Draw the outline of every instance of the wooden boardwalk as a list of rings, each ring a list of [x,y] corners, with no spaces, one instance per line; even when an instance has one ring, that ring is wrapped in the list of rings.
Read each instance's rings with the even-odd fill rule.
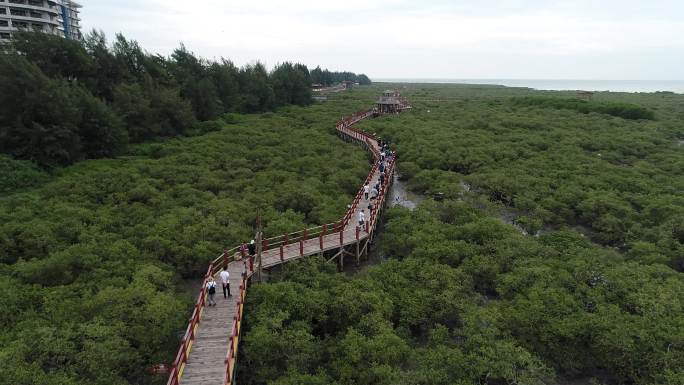
[[[240,259],[242,255],[236,248],[225,252],[210,265],[207,275],[217,275],[222,266],[226,266],[230,274],[232,296],[224,299],[219,280],[217,276],[216,306],[205,307],[205,289],[201,292],[180,351],[174,363],[168,385],[195,385],[204,384],[217,385],[234,383],[234,373],[242,314],[242,305],[248,281],[241,279],[245,266],[245,261],[250,261],[249,257]],[[345,256],[354,257],[357,263],[361,256],[367,254],[369,244],[374,235],[380,213],[384,206],[390,184],[393,179],[395,161],[393,157],[387,160],[385,183],[378,198],[370,201],[364,197],[361,189],[342,220],[328,226],[312,229],[309,234],[305,231],[265,240],[261,254],[262,268],[267,269],[295,259],[313,255],[325,255],[330,261],[335,260],[343,267]],[[354,129],[353,125],[357,122],[378,115],[373,109],[356,114],[339,122],[336,127],[339,135],[344,139],[363,145],[377,162],[381,148],[376,138]],[[371,170],[366,180],[371,188],[380,180],[380,172],[376,163]],[[361,210],[365,211],[367,224],[362,228],[358,226],[358,215]],[[253,261],[247,263],[247,279],[257,270],[258,266]],[[374,206],[375,215],[369,215],[367,207],[371,201]],[[411,108],[406,104],[405,109]]]

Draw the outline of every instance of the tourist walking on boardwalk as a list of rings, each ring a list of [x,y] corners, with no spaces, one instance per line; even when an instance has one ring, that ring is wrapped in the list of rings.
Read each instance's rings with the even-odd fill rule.
[[[365,214],[364,210],[361,210],[359,213],[359,226],[362,227],[364,226],[365,220]]]
[[[385,170],[385,163],[384,161],[380,161],[379,166],[379,170],[380,172],[384,172]]]
[[[221,270],[220,277],[221,279],[224,298],[227,298],[227,296],[232,296],[230,290],[229,273],[224,265],[222,272]]]
[[[216,282],[215,282],[213,277],[210,276],[206,285],[208,294],[208,306],[215,306],[216,304],[214,297],[216,290]]]
[[[252,257],[254,256],[256,252],[256,248],[255,241],[253,238],[248,246],[248,249],[250,257]]]
[[[248,247],[250,258],[249,257],[250,268],[253,269],[253,267],[256,251],[256,246],[255,241],[253,238],[248,246]]]
[[[381,171],[379,179],[381,187],[384,183],[385,175],[383,171],[382,173]]]
[[[372,216],[373,209],[373,205],[372,202],[369,202],[367,207],[369,212],[369,216]]]
[[[378,186],[376,185],[371,191],[371,200],[376,199],[379,193]]]
[[[363,185],[364,192],[364,196],[366,200],[368,200],[368,196],[370,188],[369,187],[368,182],[365,182],[364,187]]]

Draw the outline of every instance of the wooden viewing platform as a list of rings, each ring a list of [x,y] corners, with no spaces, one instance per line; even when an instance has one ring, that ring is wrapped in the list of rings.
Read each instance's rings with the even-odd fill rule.
[[[239,246],[224,252],[210,263],[191,318],[177,355],[173,363],[167,385],[234,384],[236,359],[247,285],[252,274],[259,269],[258,261],[245,255],[244,248]],[[263,240],[261,244],[261,268],[267,269],[295,259],[313,255],[324,255],[330,262],[335,261],[343,268],[345,257],[353,257],[357,265],[361,256],[367,255],[370,241],[374,238],[380,212],[384,207],[395,169],[396,157],[386,158],[385,182],[377,199],[372,200],[373,212],[369,215],[367,208],[369,201],[365,199],[362,185],[342,219],[337,222]],[[376,108],[357,113],[338,122],[336,126],[337,133],[342,139],[362,145],[371,155],[374,164],[366,179],[371,188],[379,181],[380,175],[378,164],[381,148],[377,138],[354,128],[354,123],[380,114]],[[230,274],[232,297],[223,298],[220,282],[218,278],[215,297],[217,305],[213,307],[206,307],[206,283],[208,278],[218,274],[225,265]],[[358,215],[361,210],[366,210],[366,222],[363,228],[358,227]],[[411,109],[409,105],[403,98],[399,110]],[[245,264],[248,270],[243,278]]]

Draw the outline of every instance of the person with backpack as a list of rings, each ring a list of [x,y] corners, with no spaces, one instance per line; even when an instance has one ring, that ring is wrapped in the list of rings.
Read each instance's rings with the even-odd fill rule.
[[[226,268],[225,266],[224,266],[220,274],[222,285],[224,297],[225,298],[229,297],[227,296],[232,296],[230,290],[229,273]]]
[[[216,306],[216,303],[214,299],[215,294],[216,290],[216,282],[215,282],[213,277],[209,277],[208,281],[206,285],[208,294],[208,306]]]
[[[371,191],[371,200],[376,199],[379,193],[378,186],[376,185]]]

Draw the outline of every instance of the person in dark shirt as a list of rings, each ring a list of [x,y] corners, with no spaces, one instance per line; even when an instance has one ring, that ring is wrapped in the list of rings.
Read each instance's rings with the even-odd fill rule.
[[[252,256],[254,256],[256,252],[256,248],[255,241],[253,238],[248,246],[249,255]]]

